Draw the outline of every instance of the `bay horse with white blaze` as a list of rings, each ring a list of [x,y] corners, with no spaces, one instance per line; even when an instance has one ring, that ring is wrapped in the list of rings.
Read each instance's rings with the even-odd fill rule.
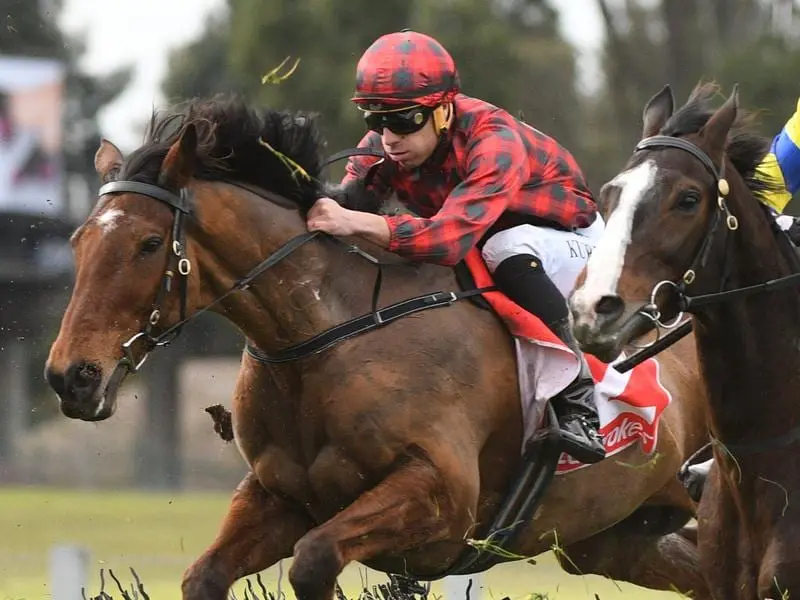
[[[223,600],[234,581],[293,556],[289,579],[300,600],[330,600],[340,571],[353,560],[383,571],[429,580],[446,575],[468,546],[466,539],[484,536],[520,465],[523,426],[515,357],[509,333],[491,312],[437,290],[459,290],[453,268],[409,263],[362,241],[357,242],[384,264],[380,301],[390,303],[420,296],[439,305],[326,347],[325,331],[365,314],[359,323],[376,324],[370,295],[377,268],[360,249],[334,237],[308,234],[303,217],[320,193],[335,193],[321,183],[321,145],[315,121],[307,115],[254,110],[236,99],[197,100],[153,120],[146,143],[127,157],[105,139],[96,154],[96,168],[104,183],[97,205],[72,238],[77,267],[74,291],[45,368],[65,416],[94,422],[112,416],[119,383],[155,345],[178,333],[184,320],[210,308],[232,321],[248,339],[232,404],[235,439],[251,471],[236,490],[216,541],[184,574],[183,598]],[[660,378],[675,398],[660,419],[655,457],[645,455],[637,444],[602,462],[554,479],[535,515],[524,522],[509,551],[530,557],[560,544],[569,558],[564,566],[658,589],[677,589],[708,598],[691,537],[681,530],[695,507],[674,476],[684,459],[703,444],[706,425],[700,410],[702,393],[689,341],[663,355]],[[319,353],[288,352],[310,339]]]
[[[623,171],[603,187],[599,203],[608,223],[606,234],[588,263],[570,300],[575,333],[585,350],[610,361],[616,357],[622,344],[683,312],[691,313],[697,352],[707,393],[707,415],[716,465],[712,470],[698,510],[698,546],[704,573],[716,599],[800,598],[800,462],[796,458],[800,436],[797,394],[800,384],[800,299],[796,287],[800,281],[796,252],[757,196],[773,186],[755,171],[769,147],[770,141],[747,131],[747,115],[738,110],[737,89],[717,111],[710,106],[717,87],[704,83],[696,88],[686,104],[673,114],[673,96],[668,86],[652,98],[644,110],[643,138]]]

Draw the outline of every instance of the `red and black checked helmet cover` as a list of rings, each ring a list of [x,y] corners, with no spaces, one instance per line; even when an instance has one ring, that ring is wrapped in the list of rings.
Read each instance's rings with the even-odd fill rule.
[[[419,104],[431,107],[451,101],[460,89],[460,82],[453,58],[441,44],[431,37],[421,33],[405,30],[400,32],[387,34],[379,38],[365,51],[357,65],[355,93],[352,100],[358,104]]]

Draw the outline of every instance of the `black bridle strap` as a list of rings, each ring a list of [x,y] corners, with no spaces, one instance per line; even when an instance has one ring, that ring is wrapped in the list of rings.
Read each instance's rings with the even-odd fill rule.
[[[134,193],[144,195],[160,201],[168,205],[177,211],[186,214],[190,214],[190,209],[187,194],[178,194],[157,185],[137,181],[123,180],[108,182],[102,186],[98,193],[100,196],[112,193]]]
[[[220,296],[207,305],[184,318],[150,341],[156,346],[162,345],[173,333],[235,292],[249,288],[256,278],[291,254],[300,247],[319,236],[324,236],[345,247],[347,251],[357,254],[379,267],[372,294],[372,311],[326,330],[306,340],[283,349],[270,356],[254,346],[248,341],[245,347],[248,353],[260,362],[271,364],[291,362],[322,351],[333,345],[357,335],[379,328],[408,315],[424,310],[446,306],[462,299],[496,290],[496,286],[491,286],[456,292],[436,292],[397,302],[382,309],[377,308],[382,278],[381,267],[399,264],[383,262],[365,252],[356,246],[348,244],[338,238],[315,231],[297,235],[255,267]]]
[[[793,273],[793,274],[744,287],[720,292],[690,296],[684,295],[681,300],[682,309],[687,312],[691,308],[696,308],[702,306],[719,302],[730,301],[742,297],[764,292],[777,290],[797,285],[800,285],[800,273]]]
[[[204,307],[187,316],[182,317],[179,321],[149,341],[153,346],[164,345],[164,341],[170,338],[187,323],[213,308],[232,294],[249,288],[253,281],[263,273],[286,258],[296,250],[322,233],[317,231],[300,234],[292,238],[275,252],[253,268],[245,276],[238,280],[221,295]]]
[[[455,292],[436,292],[400,301],[378,310],[360,316],[328,329],[313,337],[269,355],[248,342],[245,348],[249,355],[264,364],[277,364],[291,362],[321,352],[342,341],[385,326],[401,318],[420,311],[447,306],[459,300],[494,290],[494,286]]]
[[[714,179],[713,193],[723,199],[727,192],[728,185],[724,178],[724,159],[718,171],[709,155],[694,144],[684,139],[662,135],[647,137],[640,141],[635,148],[634,152],[666,148],[678,149],[689,153],[700,162]],[[721,214],[723,210],[729,214],[723,200],[719,200],[721,211],[714,211],[709,229],[695,258],[686,273],[695,272],[699,268],[704,267],[707,263],[715,236],[721,221]],[[681,282],[680,286],[683,288],[686,282]],[[724,190],[721,184],[724,180]]]
[[[625,373],[646,360],[660,353],[680,340],[691,332],[693,328],[693,321],[687,320],[676,328],[663,337],[654,342],[649,346],[638,351],[631,356],[613,365],[613,368],[620,373]]]
[[[381,150],[363,147],[356,147],[338,151],[325,160],[322,164],[326,166],[341,159],[348,158],[355,156],[372,156],[380,158],[385,158],[385,153]]]
[[[721,179],[724,172],[724,164],[719,172],[708,155],[694,144],[684,139],[663,135],[658,135],[642,139],[635,147],[634,152],[646,149],[665,148],[674,148],[683,150],[691,154],[700,161],[714,178],[716,183]]]
[[[301,233],[292,238],[256,266],[210,303],[190,315],[186,315],[186,284],[181,287],[181,315],[179,321],[156,336],[152,336],[153,318],[149,321],[144,333],[149,350],[170,343],[178,334],[185,324],[217,305],[235,292],[248,289],[254,280],[309,242],[320,236],[324,236],[345,247],[346,251],[356,254],[378,267],[371,299],[371,312],[326,330],[311,338],[282,350],[271,357],[248,342],[246,346],[248,353],[263,363],[285,363],[318,353],[339,342],[354,336],[383,326],[405,316],[424,310],[445,306],[464,298],[496,290],[494,286],[456,292],[435,292],[395,303],[379,310],[378,305],[382,280],[382,267],[400,264],[383,262],[354,245],[349,244],[338,238],[318,231]],[[142,194],[163,202],[175,209],[175,220],[173,228],[173,242],[177,242],[183,251],[184,240],[183,213],[188,214],[187,191],[178,195],[157,186],[133,181],[115,181],[102,187],[100,193],[125,192]],[[160,310],[160,305],[171,288],[173,270],[168,268],[156,297],[156,310]]]
[[[99,191],[100,195],[112,193],[135,193],[153,198],[173,208],[172,255],[162,280],[147,326],[123,344],[124,361],[134,373],[155,347],[167,345],[177,337],[185,324],[217,305],[235,292],[248,289],[254,280],[307,243],[319,236],[324,236],[345,247],[348,252],[354,253],[378,267],[371,299],[371,312],[326,330],[309,339],[284,349],[271,356],[256,348],[248,341],[245,348],[255,359],[268,363],[280,363],[287,362],[320,352],[334,344],[359,334],[381,327],[402,317],[419,311],[448,305],[458,300],[496,290],[493,286],[455,292],[435,292],[398,302],[378,310],[378,304],[383,277],[382,268],[402,263],[386,263],[336,237],[320,232],[308,232],[295,236],[257,265],[212,302],[190,315],[186,315],[187,293],[187,282],[190,264],[185,252],[185,229],[182,221],[190,213],[189,191],[183,188],[178,195],[157,185],[127,180],[120,180],[104,184]],[[153,331],[161,316],[161,305],[170,290],[176,270],[181,276],[180,314],[179,321],[154,337]],[[355,155],[385,156],[381,151],[368,148],[353,148],[334,154],[324,164]],[[135,359],[131,346],[137,339],[143,339],[147,347],[141,360]],[[275,200],[274,194],[259,194],[260,190],[247,186],[241,186],[281,206],[285,206],[284,202]],[[369,170],[373,173],[377,163]]]

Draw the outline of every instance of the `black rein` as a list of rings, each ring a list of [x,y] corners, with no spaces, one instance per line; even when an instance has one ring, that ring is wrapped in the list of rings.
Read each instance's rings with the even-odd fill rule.
[[[171,208],[174,215],[170,259],[145,327],[122,344],[123,356],[118,363],[118,368],[125,368],[130,372],[138,371],[154,348],[167,345],[176,339],[184,325],[221,302],[233,293],[248,289],[259,276],[289,256],[302,246],[318,237],[323,236],[343,246],[346,251],[356,254],[378,267],[373,289],[370,312],[330,328],[302,342],[290,346],[270,355],[255,346],[247,339],[245,349],[249,355],[262,363],[275,364],[291,362],[319,353],[347,339],[385,326],[403,317],[428,309],[448,306],[459,300],[482,294],[497,289],[493,286],[460,291],[434,292],[400,301],[379,309],[378,304],[382,280],[382,267],[389,265],[355,246],[321,232],[307,232],[295,236],[256,266],[208,305],[187,316],[187,291],[191,262],[186,254],[185,235],[185,218],[191,215],[190,192],[184,187],[177,194],[160,186],[136,181],[118,180],[103,185],[99,191],[99,196],[118,193],[135,193],[158,200]],[[178,322],[156,335],[155,330],[161,320],[163,300],[171,290],[176,276],[180,277],[180,317]],[[354,148],[335,153],[324,164],[356,155],[383,156],[380,151],[366,148]],[[262,193],[249,185],[244,188],[282,206],[286,206],[286,202],[273,200],[274,193]],[[137,359],[133,344],[141,341],[146,347],[141,357]]]

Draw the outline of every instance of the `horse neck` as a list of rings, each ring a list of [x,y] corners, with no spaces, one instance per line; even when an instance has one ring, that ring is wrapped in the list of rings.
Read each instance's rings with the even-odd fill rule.
[[[367,312],[378,268],[355,253],[348,253],[342,245],[321,236],[302,246],[258,277],[247,291],[236,292],[220,303],[217,312],[227,318],[261,349],[270,353],[307,339],[326,329]],[[198,253],[202,275],[201,302],[204,306],[219,297],[239,279],[294,237],[307,232],[304,219],[298,211],[280,207],[249,192],[226,189],[208,193],[201,203],[209,209],[209,218],[201,221],[199,229],[194,235],[200,246]],[[408,270],[385,278],[383,299],[401,294],[412,295],[420,285]],[[235,217],[233,221],[216,217],[219,205]],[[360,241],[366,252],[379,251]]]
[[[741,299],[722,301],[701,308],[695,316],[695,327],[698,349],[710,402],[710,418],[716,438],[730,443],[743,442],[781,435],[794,426],[796,418],[796,392],[800,383],[800,350],[796,339],[800,326],[799,295],[794,286],[777,291],[760,293]],[[729,290],[757,284],[788,275],[792,271],[771,229],[766,216],[740,178],[735,186],[736,197],[730,196],[729,205],[732,213],[738,218],[739,228],[735,231],[724,230],[725,239],[719,237],[714,243],[720,245],[719,262],[726,261],[730,275],[724,288]]]

